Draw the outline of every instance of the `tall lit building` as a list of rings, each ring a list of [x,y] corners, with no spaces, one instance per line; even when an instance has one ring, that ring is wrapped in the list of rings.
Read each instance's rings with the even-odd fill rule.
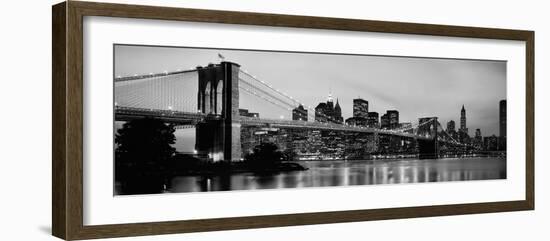
[[[466,120],[466,111],[464,106],[463,104],[461,111],[460,123],[460,127],[459,131],[464,133],[467,134],[468,134],[468,130]]]
[[[341,108],[339,104],[338,99],[336,105],[334,105],[332,96],[330,93],[329,95],[326,103],[324,102],[319,103],[315,109],[315,120],[319,122],[329,122],[341,124],[343,123],[343,118],[341,112]]]
[[[396,129],[400,127],[399,118],[399,112],[396,110],[387,110],[385,114],[380,117],[380,128],[385,129]]]
[[[327,115],[326,110],[328,108],[327,103],[324,103],[322,102],[318,104],[315,109],[315,121],[320,122],[328,122],[330,116]]]
[[[336,106],[335,104],[334,111],[333,115],[336,122],[341,124],[343,123],[343,119],[342,114],[341,107],[340,107],[338,99],[337,98]]]
[[[303,107],[303,105],[299,105],[299,106],[293,109],[292,114],[292,118],[293,120],[308,121],[308,110]]]
[[[507,134],[506,129],[507,125],[506,124],[506,111],[507,107],[506,100],[501,100],[499,104],[499,136],[505,138]]]
[[[353,116],[345,120],[346,125],[357,126],[367,126],[368,110],[368,101],[358,98],[357,99],[353,99]],[[340,114],[341,117],[341,112],[339,104],[337,99],[337,105],[335,108],[335,113],[336,115]]]
[[[368,109],[369,105],[368,101],[365,100],[360,98],[356,98],[358,99],[353,99],[353,117],[369,118],[368,117]]]

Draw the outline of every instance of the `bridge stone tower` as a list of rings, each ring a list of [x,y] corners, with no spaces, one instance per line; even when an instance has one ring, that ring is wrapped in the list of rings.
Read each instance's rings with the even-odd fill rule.
[[[219,64],[210,64],[205,67],[197,67],[198,77],[198,102],[197,111],[207,115],[204,122],[197,124],[196,131],[196,144],[195,148],[198,154],[207,156],[214,161],[241,161],[241,126],[239,118],[239,71],[240,65],[230,62],[222,62]]]
[[[437,159],[439,156],[438,130],[438,124],[437,117],[425,117],[423,118],[419,118],[419,126],[417,134],[421,136],[429,136],[433,139],[417,139],[419,155],[419,159]]]

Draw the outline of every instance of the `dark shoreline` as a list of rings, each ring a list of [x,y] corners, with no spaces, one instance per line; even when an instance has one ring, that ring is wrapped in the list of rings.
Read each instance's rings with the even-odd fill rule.
[[[284,172],[284,171],[261,172],[256,172],[246,169],[234,169],[231,171],[227,172],[187,172],[186,174],[167,177],[162,183],[158,183],[157,188],[149,189],[130,189],[124,190],[121,182],[116,181],[114,195],[158,194],[172,191],[176,187],[178,182],[173,182],[178,178],[192,178],[193,182],[187,185],[210,185],[209,182],[218,182],[225,180],[230,180],[231,176],[247,176],[252,175],[256,177],[251,180],[270,180],[279,175],[288,175],[293,176],[298,175],[302,175],[295,171]],[[466,160],[475,159],[480,163],[484,163],[484,159],[491,160],[498,160],[498,163],[502,163],[506,166],[506,159],[501,157],[469,157],[467,158],[451,158],[414,160],[410,160],[411,163],[416,163],[417,161],[421,163],[425,162],[429,165],[438,165],[437,163],[441,161],[443,163],[450,161],[454,163],[460,162],[460,159],[464,159],[470,166],[472,162]],[[389,162],[373,162],[370,160],[329,160],[326,162],[336,163],[342,163],[336,165],[348,165],[343,163],[349,161],[349,168],[355,166],[354,162],[360,165],[362,163],[366,164],[371,163],[375,165],[384,165],[389,164],[391,169],[403,165],[407,165],[409,160],[386,160]],[[455,181],[478,180],[506,179],[506,168],[504,167],[499,177],[457,180]],[[318,167],[323,169],[328,167],[317,161],[304,166],[310,167],[314,173],[319,171]],[[245,188],[243,189],[234,189],[212,190],[216,191],[251,190]],[[198,192],[209,192],[202,189],[202,191],[176,191],[177,193]],[[441,181],[420,181],[413,183],[436,182]],[[367,184],[350,184],[353,185],[376,185],[373,183]],[[305,172],[303,175],[312,175]],[[322,187],[320,186],[306,186],[309,187]],[[259,188],[262,189],[272,189],[270,188]],[[394,174],[389,173],[390,177]],[[428,177],[434,177],[432,174]],[[395,163],[400,161],[403,163]],[[421,176],[425,176],[423,173]],[[331,165],[330,163],[326,165]]]
[[[418,156],[413,157],[384,158],[368,159],[323,159],[303,160],[283,161],[273,166],[259,167],[251,167],[246,163],[242,161],[240,162],[211,162],[203,163],[199,169],[188,169],[183,171],[174,170],[170,173],[174,176],[213,176],[228,175],[248,172],[258,174],[274,174],[282,172],[295,171],[304,171],[310,169],[300,164],[308,162],[328,162],[332,161],[349,162],[361,162],[370,163],[385,162],[389,163],[398,161],[411,160],[418,160]],[[423,159],[426,160],[461,159],[482,158],[502,158],[506,159],[506,156],[483,155],[473,156],[467,155],[469,156],[453,157],[443,157],[435,159]]]

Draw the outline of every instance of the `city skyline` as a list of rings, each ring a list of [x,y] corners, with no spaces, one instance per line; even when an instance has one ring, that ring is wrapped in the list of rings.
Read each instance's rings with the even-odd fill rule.
[[[506,179],[506,111],[504,98],[506,92],[505,63],[496,61],[456,60],[325,54],[249,51],[131,46],[115,46],[114,119],[115,195],[186,192],[200,192],[381,184]],[[458,131],[443,131],[446,120],[456,120],[459,112],[460,118]],[[453,121],[446,125],[455,130]],[[498,129],[501,136],[493,135]]]
[[[499,101],[506,98],[506,63],[499,61],[460,60],[395,57],[343,55],[327,54],[274,52],[160,47],[128,46],[116,45],[115,74],[124,76],[143,73],[168,71],[219,62],[218,53],[226,57],[228,61],[236,62],[249,71],[305,103],[313,108],[320,102],[325,102],[329,93],[339,101],[344,119],[352,117],[353,107],[353,99],[360,98],[369,101],[369,111],[379,112],[380,116],[388,110],[399,110],[400,122],[417,123],[419,117],[437,116],[443,125],[450,120],[458,121],[460,117],[460,108],[464,104],[468,120],[467,128],[473,130],[480,128],[484,136],[499,135]],[[272,112],[250,101],[242,103],[242,109],[248,109],[252,112],[259,112],[261,117],[266,112]],[[291,118],[292,112],[281,114]]]

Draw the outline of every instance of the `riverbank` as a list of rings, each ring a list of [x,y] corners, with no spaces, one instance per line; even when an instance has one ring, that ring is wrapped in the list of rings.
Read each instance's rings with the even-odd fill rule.
[[[490,158],[455,158],[433,159],[415,159],[383,161],[358,160],[350,161],[306,161],[297,163],[309,169],[305,171],[298,171],[280,172],[268,174],[258,174],[250,172],[235,173],[224,175],[202,176],[177,176],[172,179],[169,187],[164,191],[170,193],[248,190],[321,187],[329,187],[363,185],[442,182],[455,181],[488,180],[506,179],[506,160],[502,158]]]
[[[298,158],[294,161],[298,162],[311,161],[365,161],[388,160],[417,159],[421,159],[418,154],[395,154],[391,155],[374,155],[368,156],[364,158],[329,158],[331,157],[325,158],[318,157],[312,158]],[[488,158],[497,157],[506,158],[506,154],[507,153],[503,152],[493,153],[483,153],[461,154],[443,154],[436,158],[423,158],[426,159],[432,159],[455,158]]]
[[[277,162],[258,162],[256,163],[243,161],[237,162],[212,162],[206,161],[187,155],[183,155],[176,155],[170,163],[168,169],[169,175],[218,175],[247,172],[260,173],[272,173],[290,171],[303,171],[308,169],[297,162],[289,162],[285,161]]]

